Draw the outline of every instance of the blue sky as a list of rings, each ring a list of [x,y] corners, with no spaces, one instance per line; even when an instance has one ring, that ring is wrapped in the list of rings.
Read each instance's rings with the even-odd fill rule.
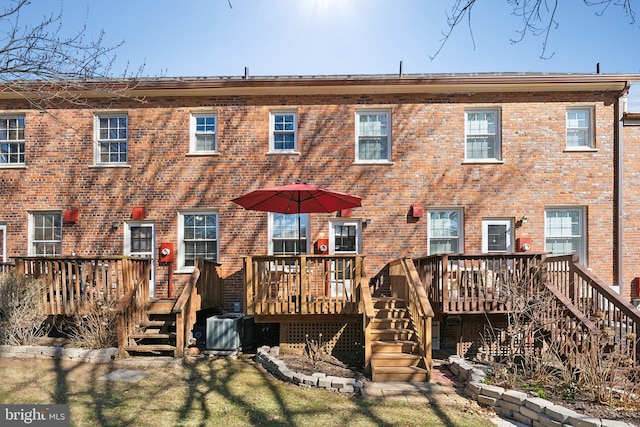
[[[33,0],[22,20],[36,22],[47,11],[57,12],[62,4],[64,29],[71,31],[80,28],[86,20],[88,35],[105,31],[107,44],[125,43],[117,51],[116,75],[123,70],[127,61],[134,70],[144,63],[144,76],[235,76],[244,74],[245,67],[254,75],[395,74],[403,60],[403,73],[531,72],[560,72],[593,73],[598,62],[602,73],[640,73],[640,22],[631,24],[620,8],[608,8],[601,17],[596,15],[602,8],[584,6],[581,0],[562,0],[557,15],[559,26],[551,35],[548,48],[551,59],[541,59],[543,38],[529,35],[521,43],[511,43],[520,28],[520,19],[512,16],[506,0],[479,0],[471,22],[475,47],[466,22],[460,26],[435,59],[429,59],[438,49],[446,23],[446,14],[453,0],[231,0],[232,9],[226,0],[108,0]]]

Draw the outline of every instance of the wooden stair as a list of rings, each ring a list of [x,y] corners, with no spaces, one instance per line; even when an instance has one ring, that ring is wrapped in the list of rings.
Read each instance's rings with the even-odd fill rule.
[[[176,349],[176,333],[175,329],[176,323],[176,316],[172,311],[177,299],[153,299],[147,304],[146,311],[147,320],[138,325],[139,332],[129,335],[129,341],[124,350],[131,355],[173,355]]]
[[[371,360],[372,378],[373,382],[425,382],[429,380],[429,375],[424,357],[420,354],[419,345],[413,328],[410,314],[406,307],[405,301],[397,298],[382,297],[373,299],[376,316],[372,321],[370,335],[372,342],[371,346],[372,356]]]

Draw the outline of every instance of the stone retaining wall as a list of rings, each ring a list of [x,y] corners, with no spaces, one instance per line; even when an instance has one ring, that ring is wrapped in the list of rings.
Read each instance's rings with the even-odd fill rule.
[[[531,396],[526,393],[486,384],[483,382],[486,375],[482,367],[457,356],[450,356],[449,361],[449,367],[452,373],[461,381],[466,383],[465,394],[480,404],[492,407],[498,415],[514,420],[528,426],[539,427],[563,427],[567,426],[584,427],[635,427],[625,422],[598,418],[580,414],[574,411],[541,398]]]
[[[67,348],[51,346],[18,346],[0,345],[0,357],[29,358],[47,358],[63,360],[70,360],[95,363],[110,363],[117,357],[118,353],[117,348],[110,348],[94,350],[90,350],[78,348]]]
[[[256,362],[260,364],[268,371],[277,378],[304,387],[315,387],[345,393],[359,393],[363,386],[362,382],[354,378],[349,378],[330,376],[320,372],[309,375],[295,372],[291,370],[286,366],[285,362],[277,358],[279,351],[276,347],[272,348],[264,346],[257,349],[255,358]]]

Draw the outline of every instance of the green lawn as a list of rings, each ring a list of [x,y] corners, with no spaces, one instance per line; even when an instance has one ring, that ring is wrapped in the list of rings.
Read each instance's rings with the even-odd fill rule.
[[[492,426],[485,413],[476,404],[456,395],[420,396],[400,396],[381,398],[363,398],[315,389],[306,389],[276,381],[250,360],[220,359],[181,366],[176,368],[146,369],[152,373],[137,383],[103,381],[97,379],[115,369],[136,369],[140,368],[37,359],[20,359],[0,358],[0,404],[42,404],[65,403],[70,405],[71,424],[77,426],[210,426],[324,426]]]

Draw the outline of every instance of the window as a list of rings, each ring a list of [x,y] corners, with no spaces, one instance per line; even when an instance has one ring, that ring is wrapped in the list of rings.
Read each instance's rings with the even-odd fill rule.
[[[568,150],[569,149],[594,148],[592,126],[592,108],[568,108],[566,114],[566,142]]]
[[[62,216],[61,212],[41,212],[39,213],[34,213],[30,215],[30,237],[29,256],[54,256],[61,255],[62,251]]]
[[[390,129],[391,115],[390,111],[358,111],[356,114],[356,161],[363,162],[391,162],[391,140]]]
[[[0,165],[21,165],[25,164],[25,119],[21,116],[15,116],[13,117],[0,117]]]
[[[300,221],[298,221],[298,214],[288,214],[270,213],[271,227],[271,253],[274,255],[294,255],[302,253],[307,253],[307,249],[308,235],[307,237],[309,215],[305,214],[300,214]]]
[[[214,153],[218,151],[217,142],[217,115],[212,113],[207,113],[205,114],[192,114],[191,119],[190,153]]]
[[[465,160],[474,161],[501,160],[500,145],[499,110],[494,109],[488,110],[470,110],[465,112]]]
[[[497,219],[482,219],[482,226],[483,237],[482,244],[482,253],[508,252],[513,252],[513,239],[512,235],[513,229],[513,219]]]
[[[463,237],[462,210],[458,209],[452,210],[431,210],[428,217],[429,221],[428,227],[429,253],[431,255],[453,253],[461,253],[463,250]]]
[[[270,144],[271,151],[279,152],[283,151],[290,152],[295,152],[297,149],[297,113],[293,112],[271,112],[270,120],[271,132],[271,140]]]
[[[550,252],[554,255],[562,255],[577,254],[581,263],[585,263],[585,245],[584,208],[554,208],[545,210],[545,251]]]
[[[194,267],[196,259],[201,258],[201,259],[218,260],[218,214],[215,212],[183,212],[179,214],[179,237],[181,248],[179,251],[179,263],[180,267]]]
[[[330,238],[330,254],[349,254],[360,253],[361,241],[361,233],[360,231],[361,225],[360,221],[354,220],[333,220],[331,223]]]
[[[118,114],[116,115],[102,115],[96,116],[96,139],[95,162],[100,165],[122,164],[126,164],[128,160],[128,120],[126,114]]]

